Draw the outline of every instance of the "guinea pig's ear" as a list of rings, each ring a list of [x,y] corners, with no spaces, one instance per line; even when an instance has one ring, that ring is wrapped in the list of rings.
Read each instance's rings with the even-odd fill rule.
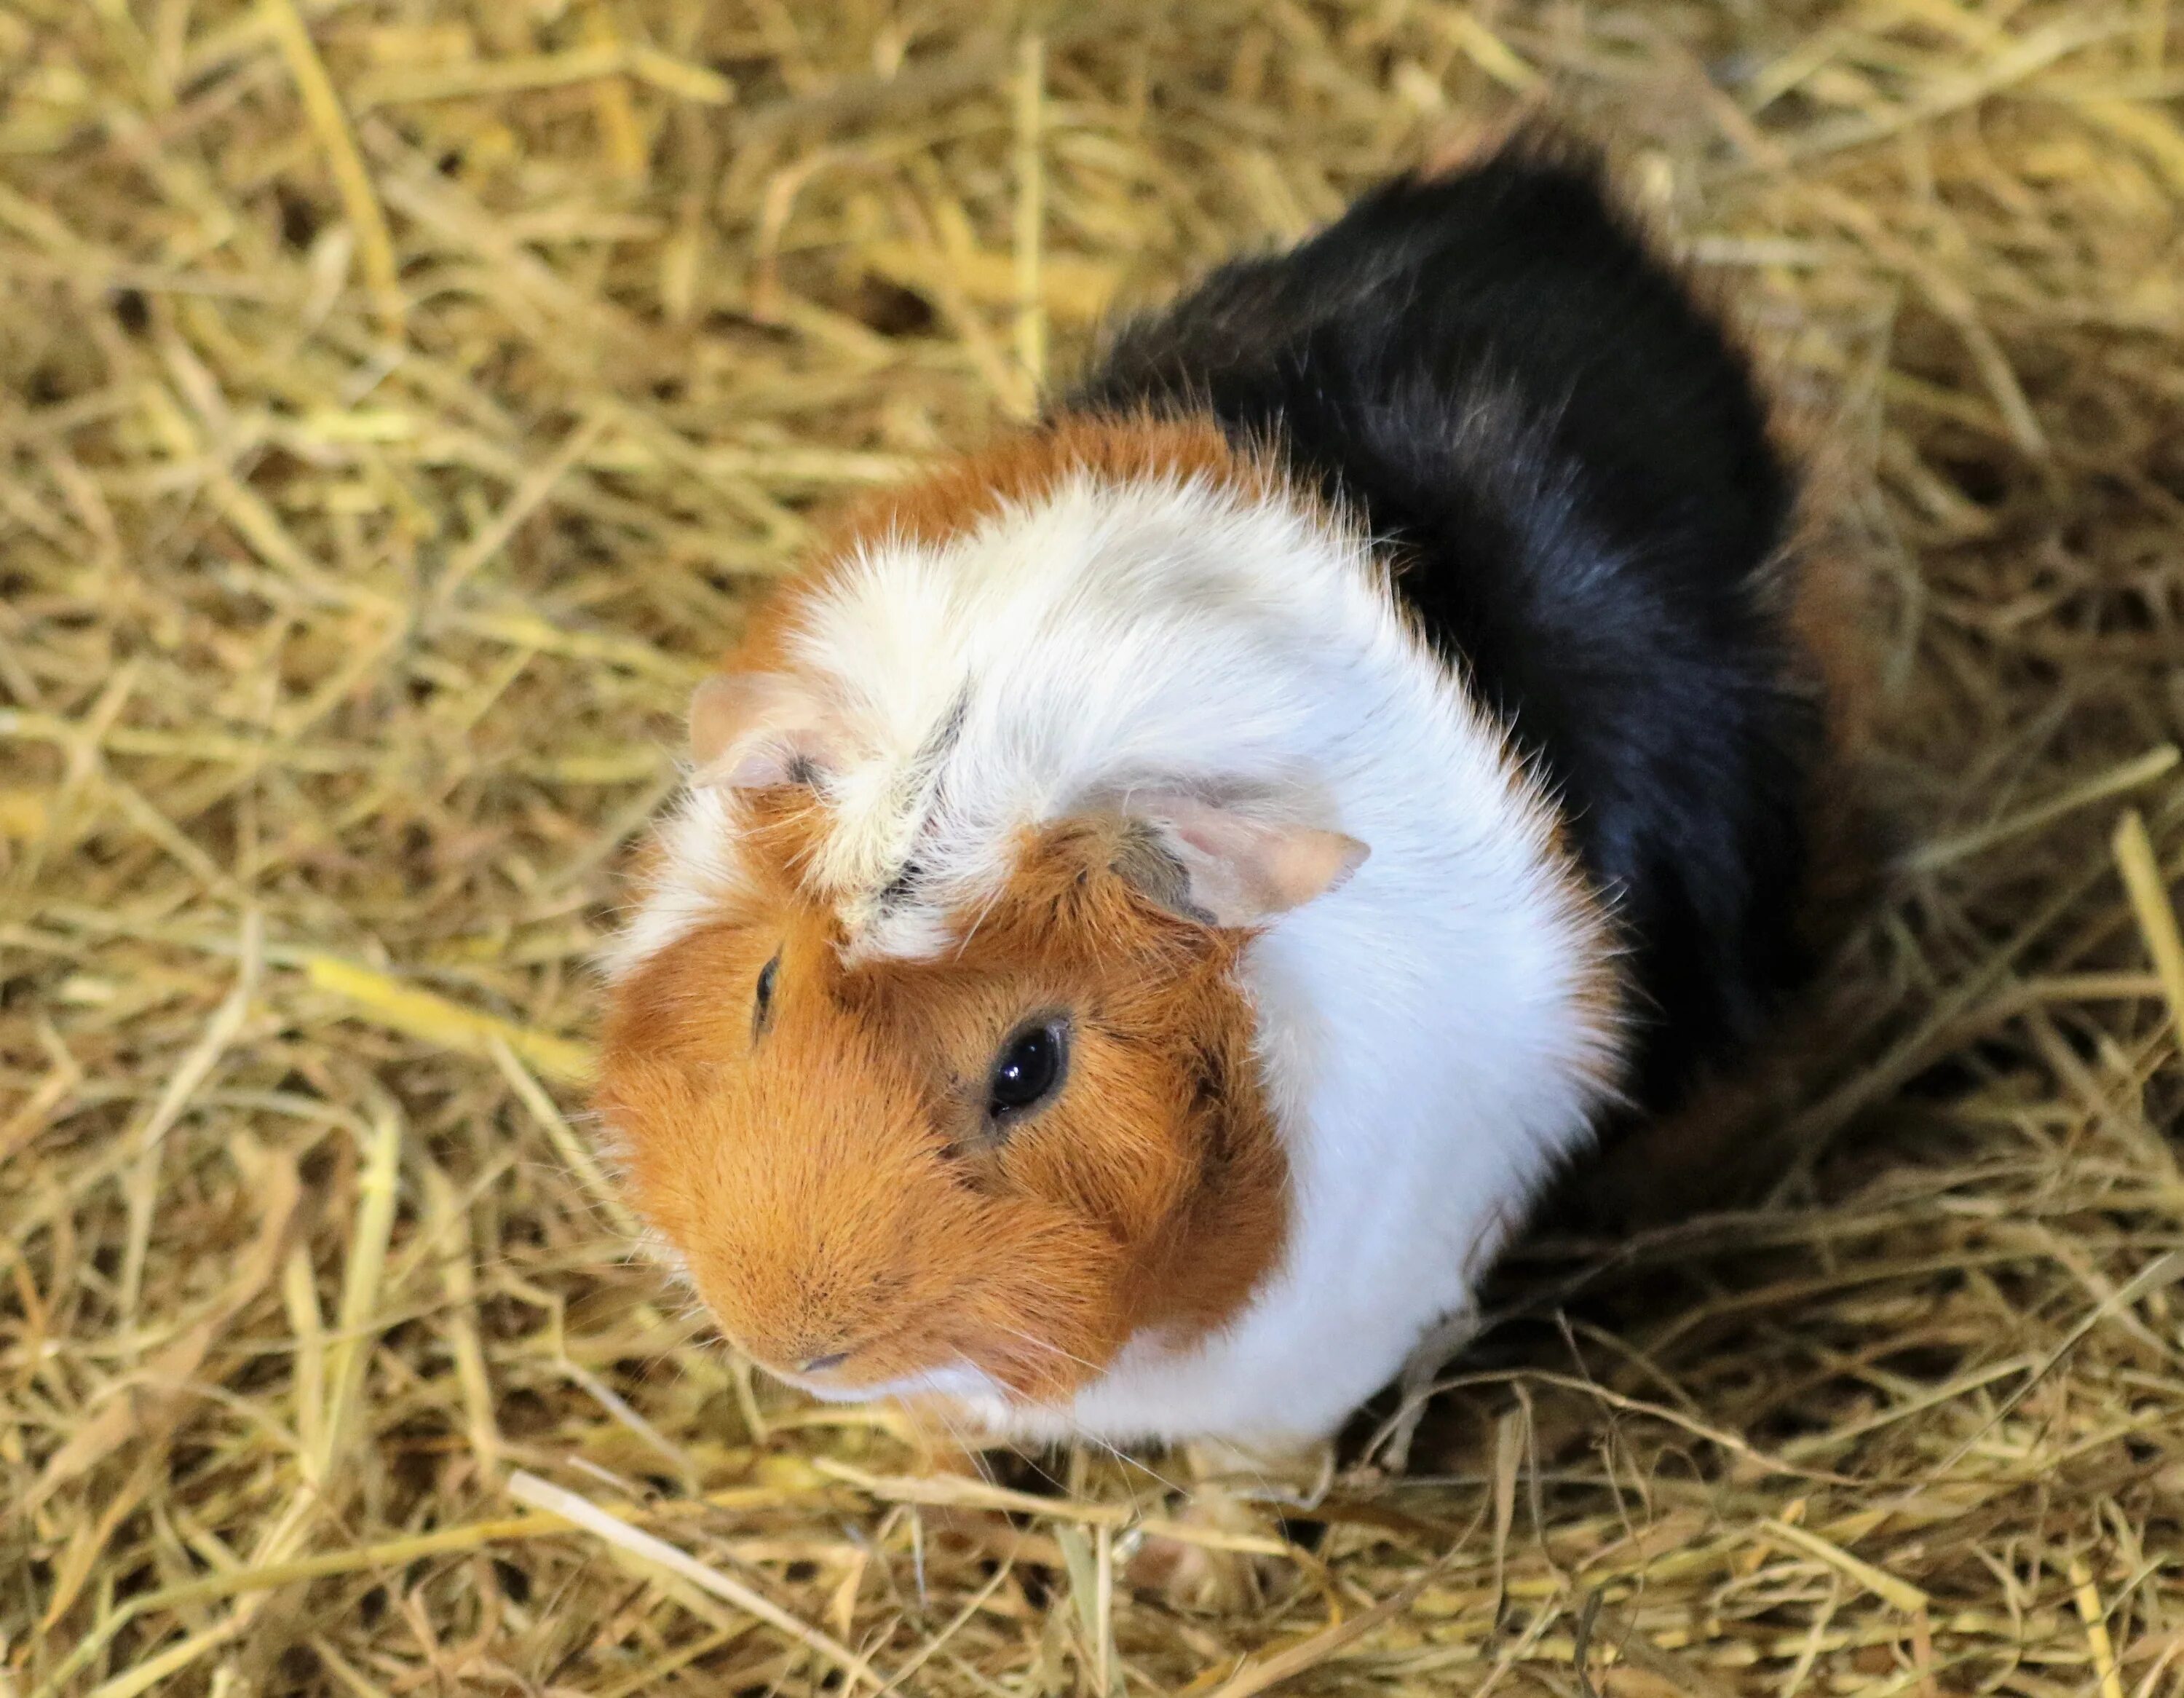
[[[1219,927],[1246,927],[1258,924],[1341,885],[1368,857],[1369,846],[1340,831],[1260,818],[1183,793],[1133,792],[1125,806],[1129,822],[1114,856],[1114,869],[1149,900],[1184,918]]]
[[[716,673],[698,684],[689,706],[688,725],[694,784],[735,789],[755,789],[808,781],[816,768],[825,764],[827,739],[823,713],[806,687],[797,679],[777,673]]]

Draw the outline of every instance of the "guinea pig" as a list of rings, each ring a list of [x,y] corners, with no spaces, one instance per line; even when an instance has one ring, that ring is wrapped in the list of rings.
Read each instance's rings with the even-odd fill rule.
[[[1611,1131],[1672,1113],[1702,1077],[1736,1063],[1814,969],[1795,926],[1828,704],[1797,617],[1797,483],[1746,359],[1579,151],[1519,140],[1455,170],[1388,182],[1294,250],[1229,263],[1166,310],[1115,332],[1094,370],[1039,423],[854,509],[690,705],[688,781],[659,824],[610,955],[599,1107],[640,1211],[731,1342],[820,1399],[930,1398],[995,1436],[1301,1445],[1329,1434],[1474,1293],[1545,1186]]]

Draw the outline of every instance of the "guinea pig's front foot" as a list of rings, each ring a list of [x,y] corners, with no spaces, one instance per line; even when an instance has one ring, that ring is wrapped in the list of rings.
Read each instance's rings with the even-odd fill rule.
[[[1145,1529],[1124,1572],[1129,1584],[1181,1609],[1223,1613],[1260,1606],[1286,1567],[1281,1521],[1284,1511],[1310,1508],[1323,1496],[1334,1477],[1333,1449],[1328,1443],[1289,1449],[1251,1449],[1216,1443],[1181,1446],[1173,1455],[1179,1500],[1167,1523]]]

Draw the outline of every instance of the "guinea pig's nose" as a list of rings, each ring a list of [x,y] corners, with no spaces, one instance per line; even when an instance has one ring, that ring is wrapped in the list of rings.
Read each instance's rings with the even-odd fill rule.
[[[845,1350],[808,1359],[800,1364],[800,1372],[814,1373],[826,1371],[839,1366],[848,1359],[850,1352]]]

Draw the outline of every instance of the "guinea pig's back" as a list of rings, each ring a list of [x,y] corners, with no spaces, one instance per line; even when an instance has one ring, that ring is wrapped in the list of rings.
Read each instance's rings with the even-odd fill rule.
[[[1360,516],[1398,563],[1394,586],[1433,642],[1549,776],[1581,861],[1613,901],[1629,947],[1641,1038],[1630,1085],[1640,1106],[1668,1108],[1704,1070],[1732,1058],[1807,969],[1795,899],[1805,880],[1804,807],[1824,726],[1816,687],[1788,628],[1794,481],[1769,438],[1765,411],[1741,355],[1609,195],[1597,166],[1569,148],[1525,141],[1461,172],[1390,183],[1296,250],[1228,265],[1163,314],[1125,327],[1069,405],[1089,411],[1210,411],[1234,440],[1261,442]]]

